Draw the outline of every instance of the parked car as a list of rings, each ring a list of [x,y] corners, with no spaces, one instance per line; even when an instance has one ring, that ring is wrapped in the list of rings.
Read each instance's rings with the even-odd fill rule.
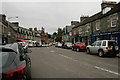
[[[58,42],[55,44],[55,47],[57,47],[61,48],[62,47],[62,43]]]
[[[27,51],[28,47],[28,43],[24,42],[18,42],[18,44],[21,44],[25,52]]]
[[[65,48],[69,49],[67,48],[72,49],[72,43],[70,42],[65,42],[63,48],[67,49]]]
[[[0,73],[3,76],[0,76],[1,77],[3,78],[1,79],[4,80],[31,80],[31,72],[30,67],[31,69],[31,63],[30,59],[24,51],[22,47],[23,46],[17,43],[12,43],[14,44],[0,45],[0,54],[2,57],[2,63],[0,65],[1,68],[0,69],[2,68],[2,73],[0,71]],[[31,52],[31,50],[26,51],[29,52]]]
[[[28,44],[29,47],[33,47],[33,42],[31,41],[29,41]]]
[[[40,42],[36,42],[36,46],[39,47],[41,47],[42,46],[41,41]]]
[[[78,53],[80,50],[86,50],[86,44],[83,42],[76,42],[76,43],[72,45],[72,50],[74,51],[75,49]]]
[[[116,56],[119,52],[119,48],[117,43],[115,42],[117,41],[111,40],[99,40],[101,41],[96,41],[91,45],[87,46],[87,53],[89,54],[93,54],[91,53],[96,54],[97,54],[101,57],[103,57],[105,55],[109,55]]]
[[[38,41],[32,41],[33,47],[36,47],[36,42]]]

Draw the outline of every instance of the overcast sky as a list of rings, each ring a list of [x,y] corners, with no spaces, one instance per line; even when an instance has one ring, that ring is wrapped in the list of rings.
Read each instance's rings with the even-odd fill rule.
[[[100,11],[101,9],[101,4],[102,0],[89,0],[89,3],[88,0],[64,0],[64,3],[63,0],[23,0],[2,0],[2,11],[0,11],[0,13],[6,14],[7,18],[10,17],[18,16],[18,19],[13,18],[9,21],[19,21],[20,25],[21,26],[27,28],[31,28],[38,27],[36,28],[41,29],[41,27],[44,27],[47,32],[51,34],[52,33],[58,30],[56,29],[59,27],[63,28],[67,25],[70,25],[71,21],[80,21],[80,16],[83,15],[89,15],[89,16],[94,14]],[[117,2],[120,0],[116,0]]]

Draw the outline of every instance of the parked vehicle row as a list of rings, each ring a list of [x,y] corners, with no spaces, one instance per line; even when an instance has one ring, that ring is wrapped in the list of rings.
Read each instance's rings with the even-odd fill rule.
[[[92,44],[87,46],[84,42],[77,42],[74,44],[73,44],[70,42],[64,42],[63,44],[59,42],[58,41],[55,45],[55,47],[59,47],[67,49],[68,48],[72,49],[74,51],[78,51],[76,52],[82,51],[86,51],[86,53],[91,54],[96,54],[101,57],[108,55],[113,56],[117,56],[115,55],[119,54],[119,47],[116,41],[112,40],[98,40],[100,41],[96,41]]]
[[[58,42],[55,44],[55,48],[56,47],[62,48],[62,43]]]
[[[82,50],[86,50],[86,46],[87,47],[85,43],[83,42],[78,42],[72,45],[72,49],[73,51],[76,50],[78,52]]]
[[[29,40],[28,42],[28,46],[31,47],[35,47],[42,46],[41,42],[33,41]]]
[[[68,49],[72,49],[72,43],[70,42],[65,42],[63,46],[62,44],[62,48]]]

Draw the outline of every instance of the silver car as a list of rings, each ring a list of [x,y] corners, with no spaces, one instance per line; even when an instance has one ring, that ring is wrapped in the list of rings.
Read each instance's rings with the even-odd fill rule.
[[[101,57],[103,57],[105,55],[109,55],[116,56],[119,52],[119,48],[117,43],[115,42],[117,41],[111,40],[98,40],[100,41],[95,41],[92,45],[88,45],[87,48],[87,53],[89,54],[94,53],[92,54],[97,54]]]
[[[70,42],[65,42],[64,46],[63,47],[63,48],[67,48],[72,49],[72,43]]]

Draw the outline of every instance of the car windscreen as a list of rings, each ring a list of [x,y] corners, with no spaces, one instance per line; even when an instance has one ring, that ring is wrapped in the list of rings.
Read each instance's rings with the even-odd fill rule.
[[[108,41],[108,46],[117,46],[117,43],[114,41]]]
[[[81,45],[85,45],[85,43],[80,43]]]
[[[2,60],[0,63],[0,67],[5,67],[10,65],[10,63],[11,65],[14,60],[16,55],[16,53],[14,52],[0,52],[0,56],[2,56],[1,59],[2,57],[1,61]]]

